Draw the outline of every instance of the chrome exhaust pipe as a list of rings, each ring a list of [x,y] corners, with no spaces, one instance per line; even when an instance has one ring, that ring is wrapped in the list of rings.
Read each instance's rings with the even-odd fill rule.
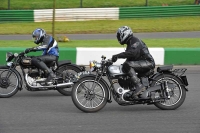
[[[25,81],[28,86],[32,88],[36,88],[40,89],[41,88],[51,88],[56,87],[54,88],[64,87],[68,87],[73,85],[74,83],[73,82],[63,83],[55,85],[45,86],[33,86],[31,85],[27,82],[28,76],[26,73],[25,79],[27,80]]]

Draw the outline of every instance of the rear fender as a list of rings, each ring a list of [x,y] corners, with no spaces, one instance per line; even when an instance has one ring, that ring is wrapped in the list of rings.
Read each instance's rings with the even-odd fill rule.
[[[1,67],[0,65],[0,69],[6,69],[10,68],[6,65],[2,65]]]
[[[180,80],[182,84],[180,84],[181,86],[185,88],[186,91],[188,91],[188,89],[186,87],[188,84],[186,76],[178,76],[172,73],[167,72],[167,74],[170,74],[176,77]],[[166,73],[157,73],[155,74],[151,77],[150,78],[151,81],[155,81],[153,80],[158,76],[165,74]]]
[[[81,71],[85,71],[85,67],[83,66],[78,66],[78,65],[67,62],[65,63],[59,64],[57,69],[63,66],[68,65],[66,66],[71,66],[75,67]]]

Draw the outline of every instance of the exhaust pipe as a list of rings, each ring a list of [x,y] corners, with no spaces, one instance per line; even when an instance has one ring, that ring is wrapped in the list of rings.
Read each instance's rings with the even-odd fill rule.
[[[40,89],[41,88],[53,88],[54,87],[55,88],[64,87],[62,88],[71,86],[75,83],[71,82],[67,83],[63,83],[55,85],[45,86],[34,86],[30,85],[27,81],[28,75],[26,75],[26,81],[25,81],[29,87],[34,88]]]
[[[29,87],[34,88],[39,88],[37,89],[44,88],[56,88],[63,87],[63,88],[71,86],[75,83],[72,82],[68,82],[70,83],[64,83],[55,85],[45,86],[33,86],[28,83],[27,84]]]

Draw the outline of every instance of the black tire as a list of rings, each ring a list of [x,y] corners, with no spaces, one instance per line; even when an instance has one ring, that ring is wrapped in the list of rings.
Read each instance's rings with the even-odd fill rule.
[[[77,83],[74,84],[72,91],[72,100],[76,107],[82,111],[88,113],[93,113],[101,110],[107,103],[109,92],[108,94],[108,89],[104,83],[104,82],[100,80],[101,81],[97,82],[95,81],[95,77],[84,77],[80,79],[79,79]],[[89,92],[92,84],[95,85],[94,92],[92,93]]]
[[[78,73],[82,71],[78,68],[72,65],[63,65],[59,67],[56,72],[59,74],[61,74],[65,71],[67,71],[67,73],[72,73],[76,75]],[[67,87],[69,88],[58,88],[57,91],[63,95],[67,96],[71,96],[72,87]]]
[[[0,76],[0,98],[8,98],[14,95],[18,92],[19,79],[16,73],[14,72],[12,72],[8,70],[3,70],[5,71],[1,71]],[[9,77],[7,78],[8,71],[10,73],[11,73]]]
[[[170,99],[168,100],[163,101],[165,102],[157,102],[153,104],[160,109],[165,110],[174,110],[180,107],[183,103],[186,97],[186,90],[183,85],[182,87],[181,84],[183,84],[180,79],[174,76],[175,75],[168,74],[164,74],[164,78],[163,75],[160,75],[153,80],[156,80],[152,82],[151,86],[153,86],[157,84],[161,84],[159,83],[162,82],[166,80],[168,80],[166,81],[172,83],[176,86],[173,88],[171,88],[170,95]]]

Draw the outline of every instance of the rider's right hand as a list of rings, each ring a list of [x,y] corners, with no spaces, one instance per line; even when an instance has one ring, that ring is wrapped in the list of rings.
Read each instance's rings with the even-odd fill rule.
[[[116,62],[118,58],[117,55],[113,55],[112,58],[112,62]]]

